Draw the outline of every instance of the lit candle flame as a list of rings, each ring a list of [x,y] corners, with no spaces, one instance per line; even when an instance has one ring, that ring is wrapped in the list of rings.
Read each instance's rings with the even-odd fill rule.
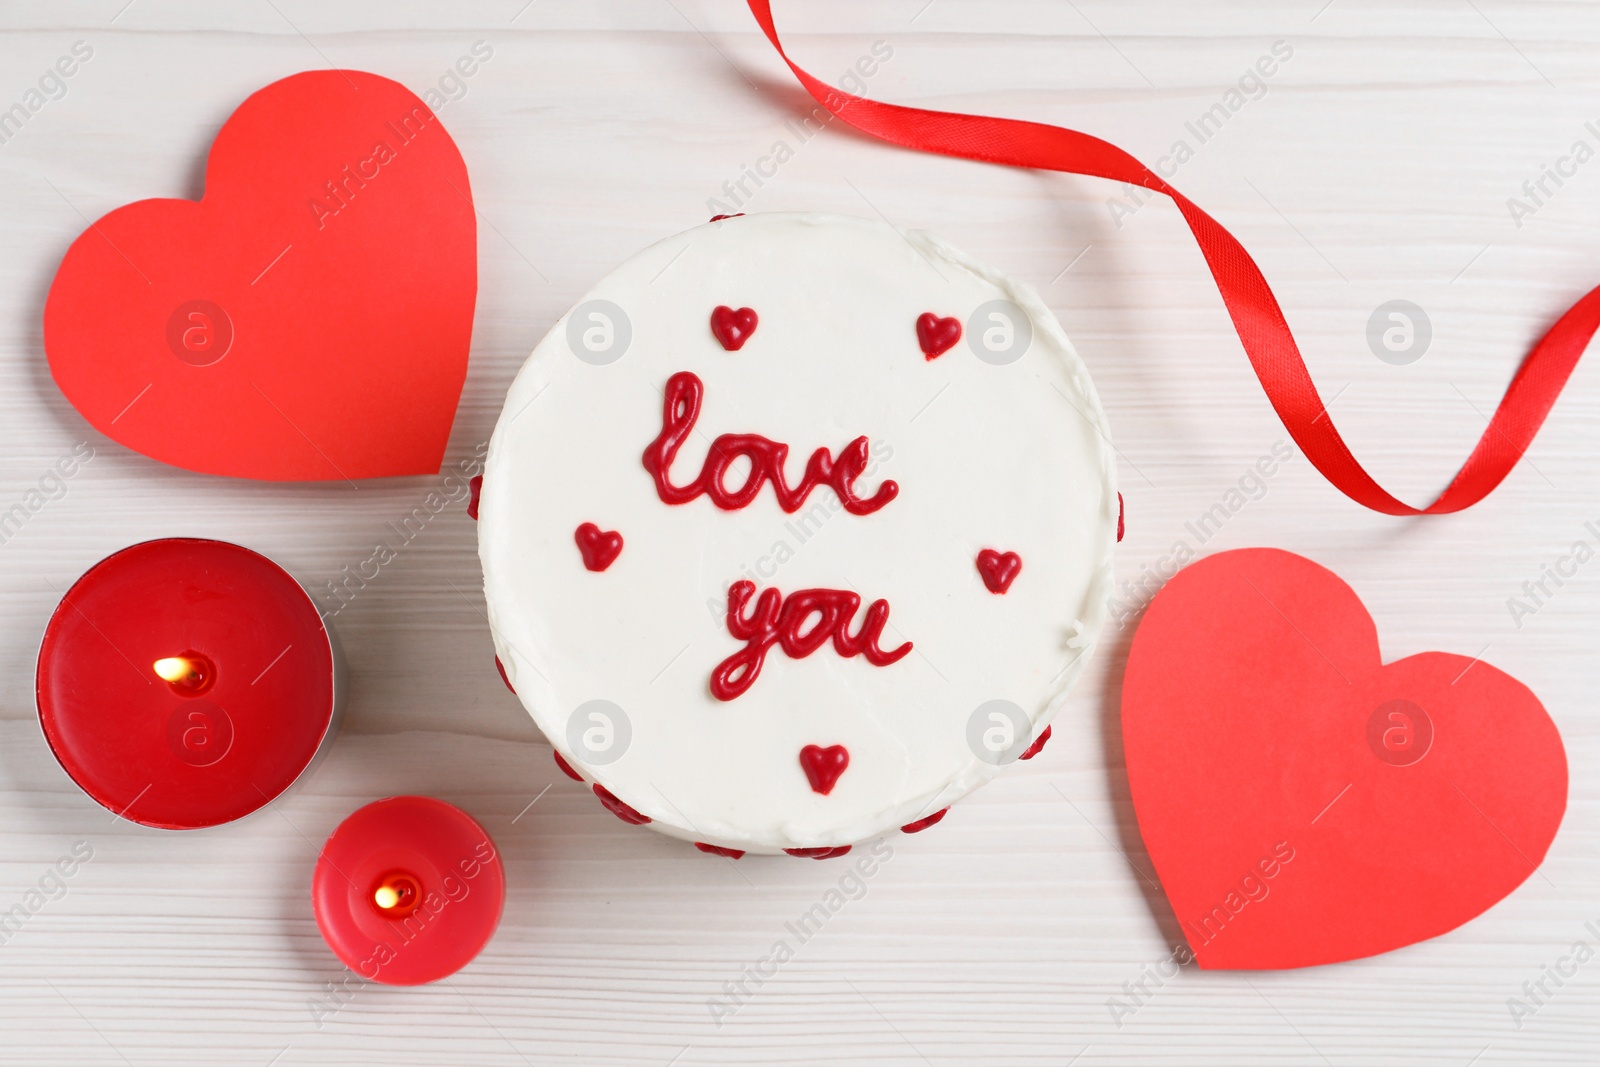
[[[156,674],[164,680],[170,683],[182,682],[197,673],[196,665],[187,658],[179,656],[162,658],[155,661],[153,667]]]
[[[373,888],[371,898],[378,912],[389,918],[402,919],[411,914],[417,907],[420,901],[420,888],[415,877],[404,871],[392,871],[381,879]]]

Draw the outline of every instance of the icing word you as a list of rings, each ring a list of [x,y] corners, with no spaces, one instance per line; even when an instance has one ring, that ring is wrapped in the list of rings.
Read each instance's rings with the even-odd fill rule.
[[[712,443],[699,476],[685,486],[672,485],[669,468],[699,417],[704,391],[702,380],[692,372],[678,372],[669,379],[664,393],[663,430],[644,452],[643,463],[654,479],[660,500],[670,505],[686,504],[703,494],[724,511],[746,508],[759,494],[763,484],[770,481],[778,502],[785,512],[797,512],[816,486],[829,485],[850,514],[869,515],[895,499],[899,489],[895,481],[885,480],[871,497],[864,499],[856,494],[853,483],[868,466],[868,438],[861,436],[847,444],[836,460],[825,447],[812,453],[800,483],[790,488],[783,473],[790,446],[753,434],[721,434]],[[723,481],[728,468],[742,457],[750,462],[750,470],[742,485],[731,492]]]
[[[745,693],[758,677],[768,650],[776,643],[789,658],[800,659],[812,654],[831,638],[836,653],[846,658],[862,655],[874,666],[888,666],[912,651],[910,641],[887,653],[878,644],[890,608],[882,598],[870,603],[858,631],[851,635],[849,625],[862,601],[859,595],[849,590],[808,589],[796,591],[786,598],[774,587],[761,592],[749,617],[743,613],[757,586],[745,579],[729,586],[727,624],[731,636],[747,642],[746,647],[725,659],[713,671],[710,682],[711,693],[719,700],[730,701]]]

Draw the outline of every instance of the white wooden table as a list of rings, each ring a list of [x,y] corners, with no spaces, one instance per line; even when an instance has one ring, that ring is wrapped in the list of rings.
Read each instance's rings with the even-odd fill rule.
[[[1484,656],[1532,686],[1563,730],[1572,768],[1571,808],[1541,876],[1455,934],[1376,959],[1293,974],[1183,973],[1117,1024],[1107,1002],[1171,952],[1164,901],[1150,896],[1114,737],[1127,630],[1109,639],[1042,754],[963,803],[936,831],[893,841],[894,859],[719,1027],[709,1007],[841,876],[829,863],[714,859],[614,819],[553,767],[548,748],[492,670],[471,521],[457,509],[437,518],[337,619],[354,674],[345,732],[303,789],[238,826],[178,836],[118,822],[73,788],[44,747],[32,705],[32,657],[59,589],[112,549],[157,535],[210,534],[259,548],[319,591],[430,491],[437,479],[285,487],[234,482],[165,469],[92,432],[53,386],[41,354],[41,307],[56,263],[85,220],[143,196],[197,196],[206,149],[225,115],[252,90],[296,70],[337,64],[390,75],[421,93],[481,40],[494,54],[440,113],[467,159],[481,211],[481,287],[470,374],[451,446],[452,462],[488,435],[513,372],[547,327],[592,281],[648,242],[697,222],[807,103],[737,0],[386,2],[96,0],[0,10],[0,106],[8,106],[79,39],[94,56],[0,153],[0,510],[21,498],[55,460],[86,440],[96,458],[0,550],[0,912],[12,907],[79,841],[94,857],[0,949],[0,1062],[20,1064],[1090,1064],[1593,1063],[1600,1059],[1600,962],[1588,963],[1518,1029],[1506,1004],[1600,921],[1599,563],[1587,566],[1518,629],[1506,603],[1600,518],[1600,368],[1583,365],[1527,460],[1485,505],[1455,518],[1403,522],[1362,512],[1295,459],[1206,548],[1272,544],[1313,556],[1347,577],[1375,612],[1389,659],[1430,648]],[[1600,278],[1600,161],[1585,165],[1519,226],[1506,203],[1600,118],[1600,6],[1566,0],[1137,2],[1098,0],[783,0],[777,13],[801,62],[834,77],[882,39],[894,52],[867,87],[879,99],[1057,122],[1102,134],[1153,163],[1278,40],[1293,54],[1179,171],[1175,184],[1235,230],[1273,281],[1345,436],[1382,482],[1415,502],[1431,498],[1469,450],[1523,351],[1558,311]],[[1114,212],[1108,184],[921,157],[834,128],[803,145],[747,206],[862,213],[932,230],[1041,288],[1092,366],[1117,435],[1130,524],[1118,569],[1136,579],[1284,433],[1260,395],[1189,235],[1167,202]],[[416,990],[365,986],[341,1003],[327,998],[342,969],[317,936],[307,889],[318,845],[344,815],[369,799],[400,792],[431,793],[466,807],[494,833],[510,865],[505,923],[482,957],[452,980]],[[1367,316],[1397,297],[1426,309],[1434,339],[1420,361],[1390,366],[1368,350]]]

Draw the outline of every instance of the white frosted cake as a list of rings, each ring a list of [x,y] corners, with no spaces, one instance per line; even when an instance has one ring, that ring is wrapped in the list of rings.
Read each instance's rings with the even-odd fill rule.
[[[478,515],[488,614],[504,675],[564,765],[616,815],[727,855],[782,852],[827,858],[864,839],[932,826],[952,803],[1043,744],[1049,722],[1090,652],[1104,622],[1120,514],[1107,428],[1092,382],[1056,320],[1030,288],[981,266],[931,236],[861,219],[807,213],[725,217],[658,243],[619,266],[548,333],[516,377],[489,448]]]

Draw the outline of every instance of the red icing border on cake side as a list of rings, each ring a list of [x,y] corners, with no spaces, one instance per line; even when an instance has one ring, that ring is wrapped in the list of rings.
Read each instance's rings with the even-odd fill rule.
[[[635,825],[644,825],[653,821],[648,817],[643,815],[621,800],[604,787],[596,783],[591,787],[594,793],[609,811],[623,821]]]
[[[580,782],[584,781],[583,777],[571,767],[571,766],[564,758],[559,751],[553,749],[552,752],[555,762],[560,770],[570,778]]]
[[[911,834],[919,832],[939,823],[946,815],[951,810],[947,807],[928,816],[904,825],[901,829],[903,833]]]

